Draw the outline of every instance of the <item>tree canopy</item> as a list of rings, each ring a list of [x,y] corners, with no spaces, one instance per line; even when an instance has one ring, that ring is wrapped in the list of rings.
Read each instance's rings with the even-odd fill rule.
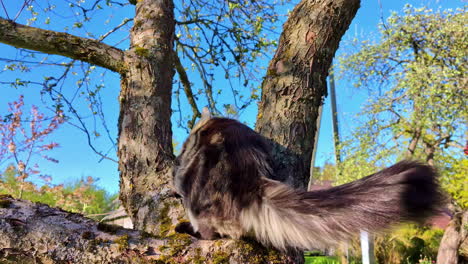
[[[466,71],[468,66],[467,55],[468,36],[465,24],[467,13],[465,9],[435,11],[427,8],[417,8],[407,5],[401,14],[394,13],[384,22],[379,25],[379,37],[362,41],[354,40],[356,52],[350,52],[340,59],[341,76],[352,81],[356,88],[368,88],[371,96],[360,115],[366,118],[349,139],[341,145],[346,155],[341,170],[354,177],[361,177],[368,174],[375,169],[370,163],[382,166],[401,158],[415,158],[424,160],[439,167],[443,172],[442,182],[450,193],[466,208],[468,195],[463,178],[466,173],[466,159],[463,150],[465,146],[468,116],[468,107],[466,103],[468,96]]]

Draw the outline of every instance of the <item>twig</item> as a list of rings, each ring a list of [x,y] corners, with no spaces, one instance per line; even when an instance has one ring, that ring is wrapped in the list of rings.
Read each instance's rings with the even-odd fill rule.
[[[192,119],[189,123],[188,125],[190,129],[192,128],[196,119],[196,118],[201,116],[191,88],[191,85],[186,72],[183,66],[177,53],[175,51],[174,54],[174,59],[175,67],[179,75],[179,78],[183,86],[184,90],[184,91],[191,106],[193,114]]]
[[[122,22],[122,23],[117,26],[103,35],[97,40],[102,41],[106,38],[111,34],[113,33],[131,21],[133,21],[133,19],[127,18],[125,18]]]

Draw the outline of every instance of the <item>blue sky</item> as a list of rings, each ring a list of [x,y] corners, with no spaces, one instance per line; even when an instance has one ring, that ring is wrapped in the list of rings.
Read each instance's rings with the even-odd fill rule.
[[[52,175],[54,183],[72,182],[87,176],[92,176],[99,179],[97,184],[112,193],[117,192],[119,179],[116,163],[107,160],[103,160],[92,151],[86,142],[86,135],[82,132],[70,125],[64,125],[50,137],[52,141],[59,142],[60,146],[49,154],[60,161],[57,165],[37,158],[41,173]],[[354,38],[363,39],[375,37],[377,33],[377,25],[382,17],[387,18],[391,11],[401,11],[405,4],[410,4],[417,7],[424,5],[436,9],[456,8],[463,5],[462,1],[452,0],[439,1],[433,0],[420,0],[408,1],[394,0],[390,1],[368,0],[363,0],[356,16],[341,43],[337,55],[341,54],[346,51],[348,41]],[[356,114],[368,97],[368,92],[364,90],[358,90],[344,80],[337,80],[337,101],[340,125],[340,132],[346,137],[356,124]],[[91,74],[90,78],[103,81],[104,87],[101,91],[103,102],[103,111],[106,117],[105,121],[110,131],[110,137],[115,140],[117,136],[117,127],[119,80],[117,75],[109,71],[96,71]],[[77,34],[83,34],[83,30],[94,32],[97,36],[104,34],[110,27],[104,25],[118,24],[124,17],[133,18],[133,5],[122,8],[114,7],[106,11],[101,15],[95,15],[91,23],[85,24],[84,28],[76,29]],[[331,124],[330,100],[328,96],[325,102],[319,141],[316,165],[321,165],[327,162],[333,162],[333,146]],[[0,100],[0,116],[7,114],[7,103],[17,99],[20,94],[24,94],[27,105],[33,104],[44,107],[39,90],[34,86],[18,89],[11,88],[7,85],[0,84],[1,93]],[[54,19],[59,19],[60,23],[54,20],[46,26],[43,22],[48,16],[39,15],[38,20],[33,26],[54,30],[63,31],[63,25],[72,25],[75,21],[72,9],[62,7],[54,11]],[[7,71],[0,72],[0,81],[13,80],[17,78],[39,80],[45,76],[50,76],[60,74],[60,69],[44,66],[39,66],[26,73],[22,73]],[[106,39],[106,43],[126,49],[128,45],[127,33],[125,28]],[[105,135],[94,140],[94,146],[116,159],[115,149]],[[256,105],[253,104],[238,118],[253,127],[256,114]],[[0,43],[0,58],[17,58],[22,55],[13,48]],[[21,1],[4,1],[9,17],[13,17],[20,8]],[[187,134],[184,129],[173,127],[175,142],[182,142]],[[26,23],[26,18],[30,17],[29,11],[25,11],[17,21],[19,23]],[[198,83],[196,73],[189,71],[189,77],[196,87]],[[77,67],[77,75],[71,75],[68,82],[72,83],[77,81],[80,76],[80,71]],[[60,56],[48,56],[49,60],[59,62],[63,60]],[[87,103],[76,104],[79,111],[87,108]],[[224,94],[219,97],[220,101],[229,101],[229,95]],[[220,80],[214,84],[222,87],[227,85],[225,80]],[[89,117],[90,130],[93,130],[93,119]],[[259,62],[266,66],[268,62],[268,57]],[[6,63],[0,60],[0,71]],[[102,126],[98,124],[99,132],[103,135]],[[0,11],[0,16],[6,17],[5,11]],[[73,34],[75,29],[71,28],[68,32]],[[48,1],[38,1],[44,4]],[[286,13],[287,9],[280,12]],[[37,57],[43,56],[38,53]],[[63,89],[67,88],[65,84]]]

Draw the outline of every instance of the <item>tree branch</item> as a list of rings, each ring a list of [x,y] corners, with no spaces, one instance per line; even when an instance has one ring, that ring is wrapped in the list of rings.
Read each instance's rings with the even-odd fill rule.
[[[74,36],[67,33],[51,31],[22,25],[6,19],[0,18],[0,42],[19,48],[23,48],[43,52],[43,53],[60,55],[74,59],[79,60],[112,70],[119,73],[123,73],[127,70],[124,61],[124,52],[117,48],[105,44],[95,40]]]
[[[266,249],[255,243],[225,239],[216,241],[198,240],[186,234],[181,234],[172,232],[164,237],[155,236],[141,231],[128,229],[113,225],[96,222],[79,214],[72,213],[38,203],[15,199],[7,195],[0,195],[0,262],[7,259],[13,263],[124,263],[166,263],[170,260],[175,260],[179,263],[252,263],[252,259],[263,263],[293,263],[293,261],[285,259],[274,251]],[[219,262],[210,261],[215,256]],[[270,258],[278,261],[269,262]]]
[[[192,120],[189,123],[189,128],[191,129],[195,122],[196,118],[201,116],[192,91],[190,82],[188,78],[187,74],[181,62],[179,57],[175,51],[174,53],[174,64],[179,76],[179,78],[184,88],[184,91],[187,97],[188,101],[191,106],[193,114]]]
[[[128,23],[134,20],[132,19],[126,18],[120,23],[122,24],[120,24],[108,32],[103,35],[99,38],[99,41],[103,41],[106,38],[111,34],[118,30],[119,29],[124,26]]]

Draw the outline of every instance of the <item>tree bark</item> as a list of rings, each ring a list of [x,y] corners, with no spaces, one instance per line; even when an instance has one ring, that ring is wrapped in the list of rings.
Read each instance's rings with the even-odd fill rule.
[[[438,250],[437,261],[438,264],[457,264],[459,257],[459,251],[462,244],[468,237],[468,211],[464,211],[455,214],[445,231]]]
[[[131,46],[126,59],[128,71],[122,75],[120,98],[119,135],[118,150],[120,178],[120,199],[133,222],[134,228],[156,234],[161,234],[167,231],[167,227],[161,228],[162,220],[167,215],[167,211],[177,210],[178,212],[168,212],[172,216],[179,217],[182,213],[182,208],[176,199],[169,197],[171,179],[169,172],[173,158],[171,122],[171,101],[172,83],[174,72],[172,62],[172,57],[175,25],[173,1],[169,0],[145,0],[137,2],[133,28],[131,32]]]
[[[141,231],[126,229],[118,226],[98,223],[79,214],[70,213],[56,208],[51,208],[46,205],[32,202],[14,199],[8,196],[0,195],[0,263],[7,263],[113,263],[248,263],[257,264],[270,263],[294,263],[285,259],[275,251],[271,251],[252,242],[229,240],[208,241],[196,240],[185,234],[174,234],[165,237],[155,236]]]
[[[127,70],[124,61],[124,52],[118,48],[112,47],[101,42],[94,40],[75,36],[65,33],[51,31],[23,25],[7,20],[0,18],[0,42],[16,47],[38,51],[50,54],[60,55],[97,65],[119,73],[123,73]]]
[[[407,149],[406,155],[408,158],[412,158],[414,156],[416,148],[417,148],[421,134],[421,130],[418,126],[414,132]]]
[[[277,179],[299,188],[305,188],[309,177],[311,156],[313,148],[314,135],[316,131],[316,122],[319,105],[326,94],[326,77],[334,55],[338,47],[339,42],[355,15],[360,4],[360,0],[325,0],[321,1],[303,0],[295,7],[284,27],[276,53],[269,65],[267,74],[262,85],[262,95],[259,106],[256,130],[274,142],[274,157],[277,165],[275,169]]]

